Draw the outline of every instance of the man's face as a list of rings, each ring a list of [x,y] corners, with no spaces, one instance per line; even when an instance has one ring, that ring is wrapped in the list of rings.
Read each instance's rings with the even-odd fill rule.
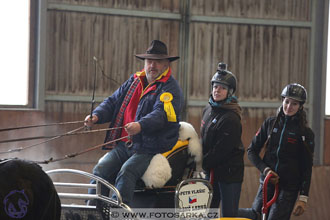
[[[154,81],[169,67],[169,60],[167,59],[145,59],[145,63],[144,68],[145,70],[148,83],[152,83]]]

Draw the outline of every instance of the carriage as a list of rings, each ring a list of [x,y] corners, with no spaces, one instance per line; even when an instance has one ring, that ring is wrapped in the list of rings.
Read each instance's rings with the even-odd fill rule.
[[[103,179],[90,173],[79,170],[69,169],[60,169],[50,170],[46,172],[52,179],[59,174],[63,180],[66,175],[78,175],[82,181],[78,183],[66,182],[54,182],[62,202],[62,210],[61,219],[115,219],[121,215],[131,213],[144,212],[150,215],[150,211],[161,210],[172,216],[181,212],[181,216],[189,214],[205,214],[210,206],[212,195],[212,188],[211,184],[200,176],[201,166],[202,151],[197,134],[192,126],[185,122],[180,122],[181,125],[179,139],[175,146],[169,151],[161,155],[155,155],[143,177],[137,184],[134,194],[133,200],[129,206],[123,203],[119,192],[115,187]],[[101,194],[101,187],[108,189],[109,193],[107,196]],[[96,194],[88,194],[87,189],[95,189]],[[88,183],[91,179],[95,180],[95,184]],[[83,204],[76,202],[76,200],[83,201]],[[115,194],[115,200],[111,195]],[[63,202],[68,200],[70,204]],[[214,213],[214,218],[218,215]],[[90,203],[85,204],[86,200]]]

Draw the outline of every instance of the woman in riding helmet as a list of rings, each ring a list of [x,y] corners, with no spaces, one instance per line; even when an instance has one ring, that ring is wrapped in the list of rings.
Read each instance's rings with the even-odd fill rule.
[[[221,201],[221,217],[236,217],[238,209],[240,194],[244,171],[244,160],[243,162],[244,148],[241,139],[242,130],[241,119],[241,108],[238,104],[237,98],[233,95],[236,89],[236,79],[235,75],[228,71],[225,64],[219,63],[218,69],[211,80],[212,92],[209,99],[209,104],[204,108],[201,124],[201,134],[203,150],[203,168],[210,178],[210,173],[214,174],[213,188],[214,190],[213,199],[211,204],[211,208],[218,208]]]
[[[274,193],[274,184],[279,184],[279,195],[275,203],[270,207],[267,220],[273,220],[278,219],[285,220],[290,219],[291,213],[298,216],[305,212],[311,180],[313,160],[314,142],[314,132],[308,127],[306,119],[306,113],[303,107],[307,97],[307,93],[304,87],[299,84],[294,83],[286,86],[281,93],[283,103],[275,117],[270,117],[265,120],[253,139],[247,151],[249,160],[261,171],[259,189],[251,209],[240,209],[238,214],[242,217],[246,217],[257,220],[260,215],[263,201],[262,196],[263,181],[267,174],[272,173],[274,177],[270,179],[267,196],[272,197]],[[262,159],[259,155],[263,147],[265,147],[265,153]]]

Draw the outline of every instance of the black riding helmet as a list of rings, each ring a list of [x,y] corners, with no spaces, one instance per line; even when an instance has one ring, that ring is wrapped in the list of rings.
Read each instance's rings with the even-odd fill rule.
[[[302,104],[304,104],[307,98],[307,92],[305,88],[301,85],[296,83],[292,83],[292,84],[287,85],[283,90],[281,94],[282,97],[285,98],[290,98],[298,101]]]
[[[228,96],[229,96],[233,95],[236,90],[236,83],[237,81],[235,75],[231,73],[231,72],[227,70],[227,64],[223,63],[219,63],[218,66],[217,71],[212,78],[211,83],[212,87],[214,83],[218,83],[224,85],[228,87]]]

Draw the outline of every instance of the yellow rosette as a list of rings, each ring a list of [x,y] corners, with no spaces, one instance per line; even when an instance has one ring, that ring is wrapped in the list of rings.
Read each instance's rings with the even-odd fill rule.
[[[175,122],[177,121],[175,112],[173,106],[171,102],[173,99],[173,95],[167,91],[160,96],[160,102],[161,100],[164,104],[164,111],[166,112],[168,121],[171,122]]]

